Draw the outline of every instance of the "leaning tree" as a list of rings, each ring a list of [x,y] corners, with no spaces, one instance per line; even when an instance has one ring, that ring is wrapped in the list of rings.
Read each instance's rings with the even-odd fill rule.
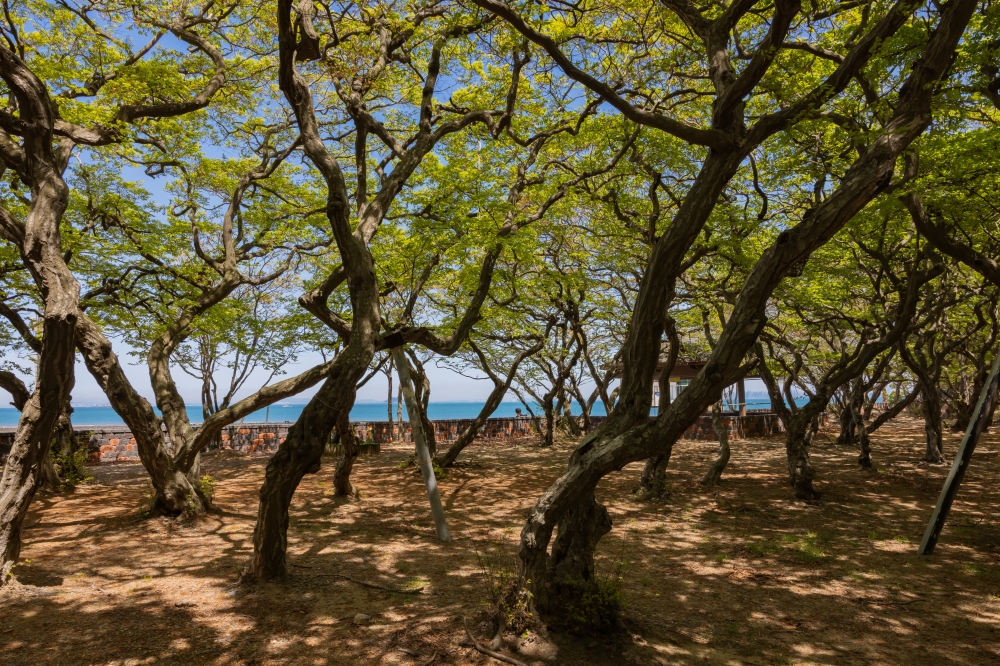
[[[814,5],[804,12],[796,2],[779,2],[766,12],[747,1],[701,9],[687,2],[670,2],[647,11],[670,33],[688,33],[692,38],[680,45],[662,43],[652,50],[643,41],[650,32],[626,34],[634,24],[627,21],[605,23],[607,13],[565,5],[536,19],[530,6],[522,9],[494,0],[473,0],[506,20],[513,28],[543,48],[566,76],[595,91],[626,117],[674,135],[704,150],[702,168],[646,263],[623,351],[623,376],[619,402],[607,422],[574,451],[567,471],[540,497],[521,533],[522,581],[531,587],[543,612],[565,608],[593,585],[593,553],[599,539],[612,528],[606,509],[597,503],[592,492],[605,474],[670,448],[692,421],[734,381],[766,321],[768,300],[778,284],[892,182],[898,157],[931,122],[935,86],[948,69],[977,4],[969,0],[921,8],[901,2],[874,14],[868,7],[860,14],[842,5]],[[826,184],[822,199],[790,217],[745,280],[727,322],[703,370],[666,410],[649,422],[652,381],[667,312],[683,261],[730,180],[758,147],[803,120],[817,117],[833,121],[827,111],[858,78],[867,88],[873,75],[890,90],[891,108],[868,133],[862,154],[833,182]],[[668,114],[661,111],[664,93],[700,100]],[[937,20],[932,31],[899,31],[905,25],[923,24],[925,14]],[[894,47],[906,44],[910,67],[899,68]],[[656,66],[645,60],[669,56],[670,66]],[[560,30],[558,40],[546,31],[552,18]],[[558,525],[558,536],[549,554],[550,539]]]

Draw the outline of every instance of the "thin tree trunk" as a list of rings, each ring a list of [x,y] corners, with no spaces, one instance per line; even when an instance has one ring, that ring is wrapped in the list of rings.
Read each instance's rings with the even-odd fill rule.
[[[721,482],[721,477],[730,459],[730,449],[727,429],[722,419],[721,401],[713,404],[712,409],[712,416],[713,428],[720,442],[719,454],[699,483],[706,485],[712,486],[717,485]]]
[[[401,380],[397,391],[396,408],[396,441],[401,442],[405,440],[403,429],[403,388]],[[397,375],[400,372],[397,365]]]
[[[416,452],[416,461],[421,470],[429,500],[433,518],[440,541],[450,541],[450,538],[434,472],[431,455],[427,448],[422,424],[419,418],[415,419],[411,418],[411,426]],[[395,347],[392,352],[396,362],[400,383],[400,387],[407,404],[408,411],[412,414],[420,410],[413,389],[409,369],[409,365],[402,347]]]
[[[355,358],[348,359],[348,350],[341,352],[342,361],[336,363],[320,389],[307,404],[266,467],[264,483],[261,487],[257,521],[253,533],[254,552],[243,579],[250,581],[265,581],[285,578],[287,574],[286,554],[287,548],[288,512],[295,490],[305,475],[318,472],[326,443],[342,412],[349,414],[354,399],[356,383],[374,355],[373,347],[367,359],[357,358],[360,354],[350,354]]]
[[[350,478],[354,463],[359,453],[359,449],[356,435],[350,421],[348,412],[341,412],[340,417],[336,425],[336,430],[343,452],[336,465],[333,478],[335,496],[358,496],[358,491],[351,482]]]
[[[854,422],[857,426],[857,437],[860,450],[858,462],[862,468],[870,469],[872,466],[870,443],[869,433],[865,421],[863,411],[860,409],[858,400],[852,400],[850,404]]]
[[[943,461],[942,448],[942,431],[943,431],[940,395],[936,386],[925,386],[922,391],[924,424],[926,439],[926,445],[925,462],[938,463]]]

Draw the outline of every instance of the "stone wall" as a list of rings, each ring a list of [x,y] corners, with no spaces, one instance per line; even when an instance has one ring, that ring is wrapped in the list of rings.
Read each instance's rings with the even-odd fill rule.
[[[253,453],[272,454],[285,439],[292,422],[279,423],[245,423],[228,426],[221,434],[221,448],[249,454]],[[77,434],[88,438],[91,461],[97,463],[130,462],[139,460],[135,440],[127,427],[123,426],[76,427]],[[781,433],[785,430],[776,414],[767,412],[752,412],[745,416],[727,414],[722,417],[732,440],[765,437]],[[377,452],[382,444],[398,441],[400,434],[403,442],[412,442],[412,431],[407,421],[396,425],[394,429],[385,421],[366,421],[353,423],[359,442],[371,444],[365,452]],[[493,441],[534,438],[531,419],[526,417],[489,418],[479,431],[477,440]],[[472,419],[434,420],[435,438],[438,443],[453,442],[472,423]],[[683,435],[683,439],[717,440],[710,415],[702,415]],[[0,464],[4,463],[13,441],[15,428],[0,428]],[[594,425],[600,425],[605,417],[591,417]],[[823,414],[821,418],[825,426],[827,414]]]

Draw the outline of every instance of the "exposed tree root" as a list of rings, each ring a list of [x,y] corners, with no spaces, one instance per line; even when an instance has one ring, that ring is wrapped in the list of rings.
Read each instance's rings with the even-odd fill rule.
[[[463,615],[462,619],[466,634],[472,643],[472,646],[479,652],[497,660],[517,666],[529,666],[526,663],[498,652],[485,648],[478,643],[468,628],[466,619]]]

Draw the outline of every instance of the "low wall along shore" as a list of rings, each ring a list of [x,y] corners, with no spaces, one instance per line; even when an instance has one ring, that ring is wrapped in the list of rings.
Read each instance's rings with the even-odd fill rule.
[[[242,423],[229,426],[221,433],[221,448],[248,454],[272,454],[285,439],[292,422],[277,423]],[[135,462],[139,460],[137,445],[129,429],[124,426],[75,427],[76,435],[88,438],[91,462],[98,463]],[[780,433],[785,430],[775,413],[758,412],[742,416],[733,414],[723,415],[722,419],[731,440],[765,437]],[[393,425],[383,420],[353,423],[363,453],[378,453],[380,445],[397,441],[412,442],[412,430],[408,422]],[[530,417],[489,418],[480,429],[476,439],[483,442],[530,439],[536,437]],[[472,424],[472,419],[433,420],[436,442],[443,444],[455,441],[462,432]],[[702,415],[684,434],[683,439],[717,440],[710,415]],[[15,428],[1,428],[0,433],[0,464],[5,462],[14,438]],[[596,416],[591,418],[594,426],[600,425],[606,417]]]

